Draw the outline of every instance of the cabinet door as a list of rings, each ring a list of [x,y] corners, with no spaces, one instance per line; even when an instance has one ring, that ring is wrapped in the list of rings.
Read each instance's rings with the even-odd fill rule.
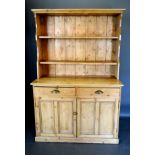
[[[76,135],[76,100],[74,99],[63,99],[61,100],[57,100],[56,102],[57,106],[58,122],[58,133],[60,137],[75,137]]]
[[[113,138],[117,138],[117,134],[118,116],[118,101],[114,99],[78,99],[77,102],[77,114],[78,112],[77,129],[78,137],[94,137]]]
[[[119,100],[117,99],[97,99],[96,101],[96,105],[97,103],[99,109],[97,110],[98,126],[96,132],[100,137],[111,138],[117,138],[118,136],[118,129],[119,113]]]
[[[39,136],[57,136],[57,131],[56,116],[56,112],[55,114],[56,109],[54,108],[56,108],[54,100],[45,100],[40,98],[36,98],[35,101],[35,117],[36,131],[36,135]]]
[[[40,99],[36,100],[35,109],[36,130],[37,137],[38,136],[46,136],[65,137],[75,137],[76,135],[76,119],[74,114],[76,111],[76,103],[74,99],[69,99],[71,98],[67,99]]]
[[[94,135],[95,135],[95,108],[96,104],[95,99],[77,99],[77,136],[80,137],[78,136],[90,137]]]

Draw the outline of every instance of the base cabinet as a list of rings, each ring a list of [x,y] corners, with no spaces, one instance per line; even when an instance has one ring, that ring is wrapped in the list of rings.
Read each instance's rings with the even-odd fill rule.
[[[103,95],[94,97],[94,96],[83,97],[75,96],[74,97],[60,96],[56,93],[58,95],[46,96],[42,95],[44,88],[38,87],[40,88],[34,87],[35,109],[36,136],[35,141],[60,142],[71,142],[104,143],[118,143],[119,106],[120,105],[119,100],[119,96],[115,96],[105,97]],[[47,88],[53,91],[53,88]],[[61,87],[60,90],[64,90]],[[58,92],[59,90],[55,91]]]

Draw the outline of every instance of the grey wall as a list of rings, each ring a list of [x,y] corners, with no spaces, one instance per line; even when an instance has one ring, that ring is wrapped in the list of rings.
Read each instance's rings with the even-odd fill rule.
[[[26,125],[29,124],[33,125],[34,123],[33,102],[32,93],[32,89],[30,85],[30,81],[31,83],[35,78],[36,80],[36,53],[35,34],[35,28],[33,15],[31,11],[30,12],[31,9],[40,8],[123,8],[127,9],[123,17],[122,32],[121,52],[120,59],[121,57],[120,63],[121,61],[120,72],[120,80],[123,82],[124,86],[122,90],[121,109],[121,117],[125,117],[130,115],[129,109],[130,101],[130,1],[128,0],[26,0],[26,11],[25,9],[26,24],[25,26],[26,30],[25,34],[26,38],[26,45],[25,49],[26,53],[25,57],[26,67],[26,85],[25,89],[26,95]]]

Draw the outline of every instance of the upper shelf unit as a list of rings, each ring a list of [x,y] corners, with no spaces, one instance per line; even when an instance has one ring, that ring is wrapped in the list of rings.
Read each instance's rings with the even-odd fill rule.
[[[36,9],[31,11],[35,14],[36,28],[37,56],[37,78],[48,77],[70,76],[73,77],[112,77],[119,78],[119,68],[120,64],[119,61],[120,51],[121,29],[121,24],[122,14],[125,9]]]

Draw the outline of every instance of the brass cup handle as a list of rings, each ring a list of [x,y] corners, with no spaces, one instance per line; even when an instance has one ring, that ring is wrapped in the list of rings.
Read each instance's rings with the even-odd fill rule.
[[[101,94],[105,93],[101,90],[97,90],[96,92],[95,90],[95,94]]]
[[[78,113],[77,112],[73,112],[73,115],[77,115]]]
[[[56,93],[57,94],[61,92],[57,89],[55,89],[50,92],[52,93]]]

